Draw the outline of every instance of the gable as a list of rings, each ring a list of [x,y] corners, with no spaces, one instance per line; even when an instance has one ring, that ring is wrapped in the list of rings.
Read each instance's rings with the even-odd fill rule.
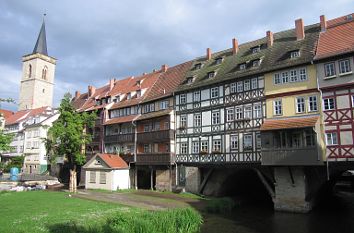
[[[84,165],[84,168],[89,169],[112,169],[98,156],[94,156],[93,158]]]

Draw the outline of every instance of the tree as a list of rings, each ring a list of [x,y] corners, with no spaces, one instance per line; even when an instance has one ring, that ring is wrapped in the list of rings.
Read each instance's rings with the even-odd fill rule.
[[[97,117],[95,112],[89,113],[84,112],[80,113],[76,111],[71,102],[71,95],[67,92],[62,100],[59,109],[60,116],[53,124],[53,125],[48,131],[48,137],[46,140],[46,145],[47,153],[51,158],[52,162],[57,156],[63,156],[69,165],[70,167],[70,179],[69,192],[76,192],[77,181],[76,180],[76,170],[78,165],[82,165],[86,162],[85,145],[91,142],[92,138],[86,131],[87,128],[93,128],[96,117]]]
[[[14,135],[12,134],[8,134],[4,133],[4,130],[0,129],[0,152],[6,151],[10,151],[11,150],[10,143],[12,142]]]

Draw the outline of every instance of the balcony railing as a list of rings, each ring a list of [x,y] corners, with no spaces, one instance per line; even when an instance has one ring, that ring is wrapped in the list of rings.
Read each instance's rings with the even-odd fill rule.
[[[269,149],[262,149],[262,165],[283,165],[287,166],[294,165],[319,165],[322,163],[322,159],[316,146],[303,148],[283,148],[279,149],[275,148]]]
[[[146,132],[138,133],[137,138],[138,143],[145,143],[154,142],[169,141],[169,140],[174,138],[174,135],[175,131],[173,130],[162,130],[158,131]]]
[[[169,165],[174,163],[175,161],[175,154],[166,152],[167,153],[138,153],[136,157],[136,164],[139,165]]]
[[[105,143],[110,143],[127,142],[134,142],[134,134],[120,134],[116,135],[111,135],[105,136],[104,141],[105,139]]]
[[[102,119],[101,118],[97,118],[95,121],[95,126],[99,126],[102,125]]]

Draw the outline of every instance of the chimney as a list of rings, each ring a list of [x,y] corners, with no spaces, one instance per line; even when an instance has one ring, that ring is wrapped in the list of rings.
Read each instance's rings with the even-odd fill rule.
[[[93,96],[95,92],[95,87],[90,85],[88,87],[88,93],[89,97]]]
[[[166,72],[168,69],[168,65],[164,64],[161,66],[161,71],[164,72]]]
[[[296,20],[295,21],[295,28],[296,36],[297,40],[301,40],[305,38],[304,26],[303,21],[301,18]]]
[[[321,31],[323,32],[326,31],[327,25],[327,23],[325,15],[321,15],[320,18]]]
[[[233,51],[232,49],[233,53],[233,54],[237,54],[239,48],[238,47],[238,42],[236,38],[234,38],[232,39]]]
[[[115,82],[115,79],[110,79],[109,82],[110,90],[112,90],[114,86]]]
[[[153,73],[156,72],[156,69],[153,69]]]
[[[206,56],[207,60],[210,60],[211,58],[211,49],[209,48],[207,48],[206,52]]]
[[[145,73],[144,71],[143,75],[147,75],[146,71]]]
[[[268,48],[272,46],[273,44],[273,39],[274,41],[273,34],[271,31],[267,31],[266,33],[267,39],[267,46]]]
[[[80,95],[80,93],[81,92],[77,91],[75,93],[75,99],[78,99]]]

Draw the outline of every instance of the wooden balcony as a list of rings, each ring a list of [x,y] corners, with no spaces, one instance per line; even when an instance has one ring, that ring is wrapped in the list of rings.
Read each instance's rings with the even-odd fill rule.
[[[101,126],[102,124],[102,120],[99,116],[98,118],[96,118],[95,122],[95,126]]]
[[[175,161],[175,154],[166,152],[167,153],[162,153],[156,152],[158,153],[138,153],[136,157],[136,164],[139,165],[169,165],[174,163]]]
[[[140,143],[146,143],[157,142],[168,141],[174,138],[174,135],[175,131],[173,130],[159,130],[161,131],[144,132],[138,133],[137,138],[137,142]]]
[[[323,164],[322,160],[322,156],[318,150],[316,146],[312,147],[300,148],[283,148],[279,149],[275,148],[269,149],[262,149],[262,165],[278,165],[283,166],[300,165],[304,166],[319,165]]]
[[[118,155],[127,163],[129,163],[134,162],[134,154],[121,154],[123,155]]]
[[[104,140],[106,144],[107,143],[112,143],[129,142],[134,142],[134,134],[119,134],[115,135],[111,135],[105,136]]]

